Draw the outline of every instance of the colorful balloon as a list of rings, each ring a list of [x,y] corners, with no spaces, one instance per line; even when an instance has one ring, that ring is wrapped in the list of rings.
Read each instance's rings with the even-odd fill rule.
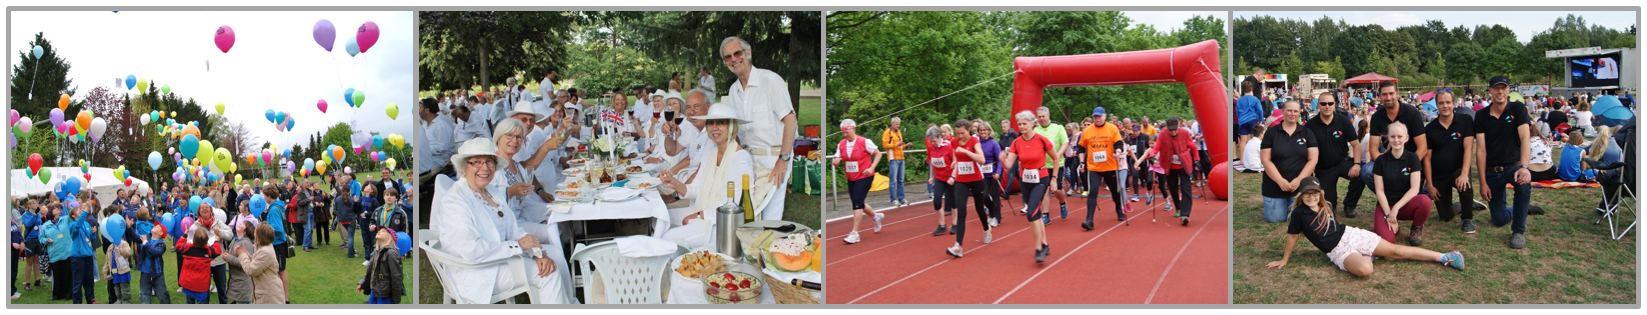
[[[317,103],[317,106],[319,110],[323,113],[325,113],[327,109],[328,105],[326,101],[324,99],[320,99]]]
[[[352,57],[360,53],[360,51],[355,37],[351,37],[346,41],[345,46],[346,52]]]
[[[168,84],[161,86],[161,90],[163,94],[170,94],[171,92],[170,93],[171,88],[170,88],[169,84]]]
[[[399,111],[398,107],[395,103],[391,103],[387,105],[385,110],[387,114],[392,120],[397,119]]]
[[[157,170],[160,165],[162,161],[162,157],[159,152],[155,151],[151,151],[151,152],[148,156],[147,161],[152,170]]]
[[[214,38],[214,41],[218,49],[225,53],[226,53],[233,47],[235,40],[235,34],[232,28],[226,25],[224,25],[217,28]]]
[[[19,132],[26,136],[31,133],[34,123],[31,118],[27,117],[22,117],[18,119],[16,126],[17,126]]]
[[[33,46],[31,50],[32,54],[34,58],[38,59],[42,57],[44,52],[43,48],[39,46]],[[374,41],[375,39],[375,34],[374,36]]]
[[[385,166],[391,170],[395,170],[397,162],[395,158],[389,158],[383,162]]]
[[[50,169],[41,169],[34,175],[44,184],[48,184],[52,176],[52,173]]]
[[[355,90],[352,96],[352,103],[356,108],[364,106],[364,101],[365,97],[363,91]]]
[[[58,108],[65,111],[71,100],[70,96],[67,94],[61,94],[58,103]]]
[[[323,161],[319,161],[315,163],[315,168],[318,172],[323,173],[327,172],[326,171],[327,166],[327,162]]]
[[[379,30],[375,22],[367,21],[357,29],[356,36],[360,52],[366,52],[373,46],[374,46],[379,37]]]
[[[137,79],[138,78],[133,75],[128,75],[125,79],[125,84],[127,89],[129,90],[135,87],[137,83]]]
[[[351,108],[355,106],[353,99],[353,94],[355,93],[355,89],[351,88],[347,88],[345,92],[344,99]]]
[[[329,20],[321,19],[314,25],[312,33],[315,41],[324,49],[329,52],[332,51],[337,34],[334,26]]]
[[[32,176],[39,173],[43,163],[43,159],[41,155],[37,153],[29,155],[28,161],[28,165],[30,172],[29,174]]]
[[[182,155],[187,158],[194,158],[199,153],[200,141],[195,135],[184,135],[182,141],[179,145],[179,150]]]
[[[139,93],[141,94],[146,92],[148,85],[149,81],[145,79],[141,78],[139,78],[136,86]]]
[[[218,102],[214,105],[216,110],[219,115],[223,115],[223,114],[225,110],[225,104],[222,102]]]
[[[57,109],[55,108],[50,111],[49,115],[49,119],[52,123],[53,126],[58,126],[63,124],[64,120],[64,111],[61,109]]]
[[[99,139],[103,138],[106,133],[107,129],[107,122],[103,117],[92,118],[88,130],[93,139]]]
[[[20,117],[21,117],[20,113],[17,110],[13,109],[11,110],[10,111],[10,124],[14,125],[18,123]]]

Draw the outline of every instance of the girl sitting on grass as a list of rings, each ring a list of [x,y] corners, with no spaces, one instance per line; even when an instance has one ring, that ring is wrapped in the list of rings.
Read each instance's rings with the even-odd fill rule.
[[[1306,176],[1300,182],[1300,193],[1291,212],[1288,236],[1281,260],[1268,263],[1266,267],[1279,269],[1287,265],[1296,242],[1301,234],[1321,250],[1334,265],[1358,277],[1370,277],[1373,273],[1372,256],[1380,256],[1397,259],[1428,261],[1434,261],[1461,270],[1466,266],[1462,254],[1456,251],[1443,254],[1422,248],[1392,244],[1370,231],[1345,225],[1336,221],[1334,213],[1329,202],[1325,201],[1318,179]]]

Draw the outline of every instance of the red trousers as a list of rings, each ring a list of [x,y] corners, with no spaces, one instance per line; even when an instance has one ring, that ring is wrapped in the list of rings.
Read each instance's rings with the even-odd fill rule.
[[[1417,194],[1404,206],[1400,210],[1396,220],[1400,221],[1404,220],[1413,221],[1412,227],[1422,227],[1430,215],[1432,208],[1432,202],[1429,196],[1422,194]],[[1373,231],[1383,239],[1392,243],[1396,242],[1395,238],[1396,233],[1392,231],[1386,223],[1382,221],[1386,216],[1386,210],[1383,206],[1378,208],[1375,218],[1374,228]],[[1389,202],[1396,202],[1400,199],[1393,199]]]

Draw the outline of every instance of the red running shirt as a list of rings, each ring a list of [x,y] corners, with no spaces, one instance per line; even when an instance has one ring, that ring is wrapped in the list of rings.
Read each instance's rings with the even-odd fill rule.
[[[933,143],[930,138],[925,140],[927,148],[928,164],[932,169],[932,176],[934,180],[941,181],[946,181],[952,176],[953,152],[953,144],[948,140],[941,140],[940,143]]]
[[[1020,166],[1024,171],[1033,171],[1039,173],[1043,178],[1049,175],[1045,167],[1047,160],[1046,152],[1050,150],[1055,150],[1052,143],[1046,137],[1037,135],[1032,137],[1028,135],[1015,139],[1007,150],[1017,155]]]
[[[956,144],[952,150],[952,160],[955,161],[952,167],[956,182],[972,182],[984,180],[980,165],[981,161],[973,159],[955,149],[962,149],[971,151],[981,154],[978,146],[980,141],[974,135],[967,138],[953,138],[952,143]]]

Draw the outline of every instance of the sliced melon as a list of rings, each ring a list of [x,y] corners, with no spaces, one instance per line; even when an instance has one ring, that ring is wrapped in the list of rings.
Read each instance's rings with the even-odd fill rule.
[[[806,270],[813,265],[814,259],[814,254],[809,251],[803,251],[798,255],[789,255],[777,252],[771,253],[772,258],[769,262],[774,265],[775,269],[791,272],[797,272]]]

